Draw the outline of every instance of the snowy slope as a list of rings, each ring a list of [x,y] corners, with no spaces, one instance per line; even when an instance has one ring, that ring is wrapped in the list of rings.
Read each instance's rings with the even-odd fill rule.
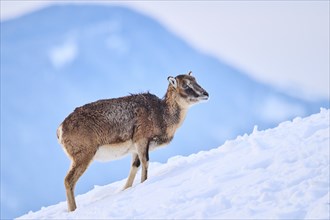
[[[166,164],[151,163],[150,170],[150,177],[145,183],[139,184],[137,179],[132,189],[120,191],[125,181],[124,180],[104,186],[99,186],[84,195],[77,196],[78,209],[72,213],[67,212],[65,202],[45,208],[40,211],[22,216],[20,219],[76,219],[121,218],[126,219],[167,218],[184,219],[188,218],[199,219],[215,218],[220,219],[248,219],[329,219],[329,120],[330,110],[321,109],[320,113],[303,119],[299,118],[282,123],[278,127],[264,131],[259,131],[256,127],[251,135],[240,136],[218,148],[184,157],[180,156],[170,158]]]
[[[249,133],[256,124],[261,129],[273,127],[279,123],[297,116],[303,117],[318,112],[321,107],[329,108],[329,100],[307,101],[291,97],[285,93],[251,79],[241,70],[195,49],[151,18],[126,8],[96,5],[74,5],[52,6],[1,24],[0,66],[1,70],[1,139],[1,218],[12,218],[23,214],[30,210],[37,210],[42,205],[54,204],[64,199],[63,180],[70,163],[56,139],[56,129],[63,119],[77,107],[99,99],[117,97],[148,90],[162,98],[168,85],[167,77],[192,70],[201,85],[209,92],[211,99],[208,103],[191,108],[184,123],[169,146],[153,153],[152,157],[155,161],[162,162],[175,155],[185,156],[220,145],[226,140],[232,139],[240,134]],[[125,178],[129,168],[129,157],[109,164],[93,163],[76,189],[79,194],[92,189],[93,184],[102,185]],[[45,186],[49,186],[54,193],[49,193]],[[30,178],[34,181],[25,181]]]

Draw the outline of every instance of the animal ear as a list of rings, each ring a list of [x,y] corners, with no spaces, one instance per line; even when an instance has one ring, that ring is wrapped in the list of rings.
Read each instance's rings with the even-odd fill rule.
[[[188,75],[191,76],[192,75],[192,71],[189,71]]]
[[[171,76],[169,76],[168,79],[169,83],[175,88],[177,88],[177,82],[175,78]]]

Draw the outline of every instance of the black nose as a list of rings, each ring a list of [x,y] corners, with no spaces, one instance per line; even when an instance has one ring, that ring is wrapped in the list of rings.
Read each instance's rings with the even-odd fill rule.
[[[208,92],[204,91],[203,94],[205,96],[209,96]]]

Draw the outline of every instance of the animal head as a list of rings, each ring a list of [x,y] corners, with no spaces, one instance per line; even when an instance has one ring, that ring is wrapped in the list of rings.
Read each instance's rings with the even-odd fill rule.
[[[192,72],[191,71],[187,74],[181,75],[179,75],[175,77],[170,76],[169,75],[168,80],[170,84],[169,86],[173,88],[176,91],[178,100],[177,101],[183,105],[187,105],[190,106],[192,105],[209,99],[209,95],[207,91],[202,88],[197,82],[195,78],[195,77],[192,76]]]

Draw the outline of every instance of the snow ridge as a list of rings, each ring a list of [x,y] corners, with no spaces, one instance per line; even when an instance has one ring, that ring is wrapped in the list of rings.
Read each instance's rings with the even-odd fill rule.
[[[45,208],[35,213],[31,212],[18,219],[130,219],[134,218],[141,219],[151,218],[156,219],[206,219],[210,218],[219,219],[329,219],[329,137],[330,111],[322,108],[320,113],[304,118],[296,118],[292,121],[281,123],[277,128],[260,131],[255,127],[252,134],[240,136],[234,140],[228,141],[218,148],[208,151],[200,152],[186,157],[178,156],[170,158],[166,164],[151,162],[149,179],[141,185],[138,177],[133,187],[125,191],[120,191],[126,180],[124,180],[104,186],[97,186],[89,192],[77,197],[78,210],[69,214],[66,210],[66,202]]]

